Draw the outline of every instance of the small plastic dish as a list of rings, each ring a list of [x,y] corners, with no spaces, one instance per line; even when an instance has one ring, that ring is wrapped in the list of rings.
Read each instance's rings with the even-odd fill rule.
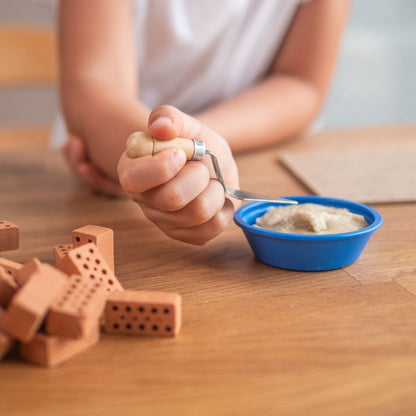
[[[315,196],[291,196],[287,198],[296,200],[300,203],[314,203],[339,208],[345,208],[354,213],[363,215],[369,225],[362,229],[351,232],[335,234],[323,234],[319,235],[282,233],[263,229],[255,226],[256,219],[266,213],[271,206],[281,206],[282,204],[263,202],[250,203],[239,208],[234,215],[234,220],[239,227],[241,227],[257,259],[271,266],[285,269],[303,271],[319,271],[330,270],[345,267],[355,262],[360,256],[371,236],[382,224],[382,217],[377,211],[370,207],[360,203],[341,199]]]

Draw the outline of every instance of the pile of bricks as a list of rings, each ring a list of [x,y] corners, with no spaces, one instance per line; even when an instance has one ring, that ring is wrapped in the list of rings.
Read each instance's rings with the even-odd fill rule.
[[[21,357],[28,362],[50,367],[58,365],[99,342],[101,331],[135,335],[174,336],[179,332],[181,324],[181,297],[178,293],[131,290],[124,290],[114,272],[114,243],[113,230],[100,226],[88,225],[72,231],[72,244],[56,245],[53,249],[55,266],[39,261],[35,256],[23,265],[0,257],[0,360],[7,355],[17,341]],[[19,227],[9,221],[0,221],[0,252],[19,248]]]

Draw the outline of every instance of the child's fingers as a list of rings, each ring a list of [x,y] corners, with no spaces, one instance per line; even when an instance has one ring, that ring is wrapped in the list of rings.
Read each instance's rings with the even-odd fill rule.
[[[186,162],[186,156],[182,150],[171,148],[163,151],[153,156],[146,156],[136,159],[129,158],[124,151],[118,163],[118,175],[121,186],[130,194],[139,194],[161,185],[169,181],[182,169]]]
[[[148,206],[154,209],[167,212],[178,211],[187,205],[206,189],[210,180],[208,169],[202,164],[198,162],[189,162],[168,182],[141,194],[135,195],[135,200],[143,202]]]
[[[139,203],[145,215],[148,219],[156,224],[159,228],[165,232],[177,228],[188,228],[197,226],[205,223],[209,221],[220,212],[224,205],[225,201],[225,197],[222,186],[217,180],[210,180],[208,185],[205,190],[180,210],[169,212],[159,210],[149,206],[140,197],[132,199]]]
[[[173,139],[177,137],[182,137],[190,139],[195,139],[206,140],[215,134],[205,126],[201,121],[182,112],[178,109],[172,106],[164,105],[153,110],[149,117],[148,127],[150,135],[159,139],[166,140]]]
[[[73,169],[76,170],[76,167],[80,164],[87,161],[87,152],[84,144],[81,139],[73,135],[69,135],[67,142],[64,146],[63,149],[64,154],[68,162]]]
[[[172,106],[164,105],[153,110],[149,117],[148,129],[151,136],[163,140],[169,140],[178,137],[201,140],[205,142],[207,148],[214,153],[218,158],[221,166],[222,172],[228,186],[234,188],[238,188],[238,179],[237,168],[233,159],[231,151],[226,141],[219,135],[206,126],[204,123]],[[211,162],[207,156],[202,162],[211,170],[211,176],[214,176]]]
[[[173,239],[197,245],[203,245],[221,233],[230,223],[233,217],[234,210],[232,202],[226,198],[223,208],[218,213],[207,222],[198,226],[186,228],[177,228],[165,231],[166,234]]]
[[[78,166],[78,172],[80,176],[87,185],[93,190],[111,196],[117,197],[126,196],[126,192],[123,190],[119,184],[103,176],[93,165],[87,163],[83,163]]]
[[[122,189],[119,184],[107,178],[96,168],[88,161],[87,150],[82,140],[78,137],[70,134],[66,144],[62,150],[71,168],[83,182],[95,191],[112,196],[122,196],[126,194]]]

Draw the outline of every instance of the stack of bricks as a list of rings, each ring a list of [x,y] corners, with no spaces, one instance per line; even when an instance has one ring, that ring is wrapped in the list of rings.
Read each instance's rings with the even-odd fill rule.
[[[112,230],[101,226],[88,225],[72,231],[72,243],[56,245],[53,249],[55,266],[41,262],[35,257],[22,264],[0,257],[0,361],[11,350],[14,344],[19,343],[21,357],[29,362],[50,367],[60,364],[99,342],[101,328],[109,333],[139,335],[166,336],[174,336],[179,332],[181,324],[181,297],[177,293],[131,290],[124,290],[114,272],[114,239]],[[19,229],[15,224],[5,221],[0,221],[0,251],[16,250],[19,245]]]

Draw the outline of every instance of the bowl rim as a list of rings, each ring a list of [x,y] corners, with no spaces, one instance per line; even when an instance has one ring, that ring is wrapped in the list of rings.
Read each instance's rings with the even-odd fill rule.
[[[254,226],[244,218],[247,213],[262,210],[263,212],[254,218],[256,218],[266,212],[266,208],[274,206],[285,206],[281,203],[259,202],[251,202],[239,208],[234,215],[234,222],[245,231],[265,237],[276,238],[288,240],[326,241],[353,238],[369,234],[377,230],[382,224],[383,220],[381,214],[373,208],[367,205],[353,201],[344,199],[320,196],[312,195],[301,195],[299,196],[284,196],[288,199],[294,199],[301,203],[317,203],[328,206],[339,208],[347,208],[352,212],[362,215],[363,211],[374,219],[368,226],[361,229],[349,232],[332,234],[303,234],[285,233],[269,230]]]

